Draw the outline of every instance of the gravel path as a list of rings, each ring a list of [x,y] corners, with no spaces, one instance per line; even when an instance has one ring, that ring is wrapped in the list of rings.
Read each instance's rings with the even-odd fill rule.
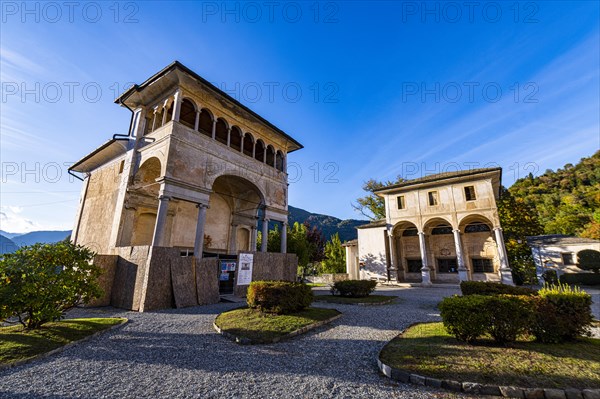
[[[135,398],[141,397],[198,398],[226,397],[231,398],[255,397],[264,398],[405,398],[448,397],[448,392],[396,383],[379,375],[376,363],[376,354],[388,341],[413,322],[439,319],[435,306],[441,298],[459,292],[453,288],[416,288],[396,289],[382,288],[378,293],[401,296],[402,300],[390,305],[366,307],[349,305],[323,304],[317,305],[339,309],[344,315],[330,325],[282,343],[257,346],[240,346],[215,333],[212,324],[216,315],[240,304],[221,304],[183,309],[144,313],[126,312],[115,309],[90,309],[73,311],[69,316],[121,316],[131,319],[128,324],[50,357],[0,372],[0,397],[5,398]]]
[[[377,352],[401,330],[415,322],[440,320],[435,306],[442,298],[459,292],[458,288],[386,288],[377,289],[379,294],[400,296],[397,303],[380,306],[361,306],[320,303],[316,306],[336,308],[344,315],[329,325],[282,343],[256,346],[240,346],[215,333],[212,324],[217,314],[240,305],[223,303],[215,305],[146,313],[127,312],[112,308],[75,310],[68,317],[99,316],[118,316],[130,318],[130,322],[124,326],[67,349],[59,354],[0,372],[0,398],[163,398],[407,398],[462,397],[445,391],[397,383],[379,375],[376,363]],[[598,318],[599,292],[594,292],[594,312]]]

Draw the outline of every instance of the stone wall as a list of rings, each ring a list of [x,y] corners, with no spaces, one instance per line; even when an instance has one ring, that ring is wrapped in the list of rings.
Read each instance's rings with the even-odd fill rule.
[[[296,281],[297,277],[298,258],[295,254],[258,252],[254,252],[254,260],[252,274],[252,281],[271,280]],[[234,292],[235,296],[245,297],[247,292],[248,285],[238,286],[236,281]]]
[[[107,306],[111,305],[111,299],[112,291],[118,259],[118,256],[114,255],[96,255],[93,260],[93,264],[99,267],[103,271],[98,280],[98,282],[103,292],[102,296],[89,302],[86,306]]]

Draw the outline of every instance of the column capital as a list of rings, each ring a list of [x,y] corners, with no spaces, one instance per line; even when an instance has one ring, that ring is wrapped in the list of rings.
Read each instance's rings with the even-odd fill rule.
[[[425,235],[425,232],[421,231],[420,232],[419,230],[418,235]]]
[[[453,233],[459,233],[460,234],[461,233],[460,229],[453,229],[453,231],[452,229]]]
[[[168,201],[172,199],[171,197],[163,194],[158,197],[159,200],[164,201]]]
[[[207,204],[201,203],[197,203],[196,206],[196,208],[204,208],[208,209],[211,207]]]
[[[503,229],[499,226],[495,227],[492,229],[495,231],[502,231]]]

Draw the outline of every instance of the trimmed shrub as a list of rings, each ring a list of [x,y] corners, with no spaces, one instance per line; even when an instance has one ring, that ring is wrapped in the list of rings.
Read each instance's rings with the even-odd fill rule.
[[[527,334],[534,319],[535,306],[534,299],[530,296],[498,295],[500,296],[486,296],[484,308],[479,311],[487,314],[488,320],[488,328],[487,332],[493,337],[496,342],[503,344],[514,342],[520,335]]]
[[[600,252],[595,250],[589,249],[578,251],[577,255],[578,259],[578,267],[584,270],[589,270],[599,274],[600,270]]]
[[[441,312],[443,324],[447,331],[461,341],[472,342],[487,331],[489,324],[489,318],[487,314],[484,310],[488,297],[481,295],[457,296],[444,298],[438,306]]]
[[[45,323],[61,319],[66,311],[100,296],[102,292],[97,280],[103,271],[91,262],[95,253],[84,247],[63,241],[52,244],[36,244],[20,248],[14,253],[4,254],[0,262],[0,312],[0,318],[14,317],[25,327],[29,329],[39,328]]]
[[[344,281],[339,281],[334,283],[332,287],[332,294],[338,293],[342,296],[353,297],[365,297],[374,291],[377,284],[377,281],[365,280],[346,280]]]
[[[556,285],[542,288],[539,292],[539,298],[536,299],[536,307],[535,320],[531,327],[531,331],[539,341],[546,343],[557,343],[576,338],[578,336],[586,334],[587,328],[591,325],[593,318],[591,311],[591,296],[577,288],[572,288],[567,285]]]
[[[495,282],[473,281],[464,281],[460,283],[461,293],[466,296],[471,295],[525,295],[529,296],[537,294],[537,291],[526,287],[517,287]]]
[[[313,294],[311,288],[304,283],[283,281],[255,281],[250,284],[247,294],[247,302],[249,307],[265,313],[286,314],[297,312],[310,306],[313,300]]]
[[[569,284],[590,285],[600,285],[600,274],[594,273],[566,273],[560,276],[560,282],[563,284]]]

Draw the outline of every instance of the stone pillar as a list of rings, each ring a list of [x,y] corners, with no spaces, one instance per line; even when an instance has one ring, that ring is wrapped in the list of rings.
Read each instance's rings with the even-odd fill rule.
[[[245,134],[242,133],[241,138],[240,152],[243,154],[244,152],[244,142]]]
[[[157,106],[154,110],[153,115],[152,126],[151,131],[154,131],[156,128],[156,122],[158,109]]]
[[[458,269],[459,281],[468,281],[468,271],[466,267],[465,262],[462,244],[461,236],[459,228],[453,230],[457,259]]]
[[[200,112],[198,111],[196,111],[195,115],[195,119],[194,130],[197,131],[199,130],[199,124]]]
[[[398,254],[396,238],[394,235],[390,235],[390,247],[391,265],[396,271],[396,281],[401,282],[401,277],[400,275],[403,270],[400,259]]]
[[[231,131],[231,127],[228,127],[227,130],[227,146],[230,147]]]
[[[254,141],[253,142],[252,157],[255,158],[256,156],[256,140]]]
[[[154,232],[152,243],[152,246],[163,246],[165,239],[165,234],[167,218],[167,214],[170,197],[162,195],[159,198],[159,203]]]
[[[427,251],[426,246],[425,233],[421,231],[422,232],[418,232],[422,265],[421,271],[422,277],[422,286],[432,286],[430,274],[430,269],[428,264]]]
[[[251,228],[250,243],[250,251],[252,252],[254,252],[258,249],[256,248],[257,242],[257,230],[256,226],[252,226]]]
[[[216,139],[216,122],[217,124],[216,118],[214,121],[213,119],[212,132],[212,139]]]
[[[287,222],[282,222],[281,239],[281,248],[280,252],[282,253],[286,253],[287,251],[287,226],[288,226]]]
[[[162,117],[161,126],[163,126],[166,124],[167,120],[166,121],[168,110],[168,100],[164,102],[162,112]]]
[[[178,121],[180,120],[180,116],[182,99],[181,93],[179,90],[175,93],[174,98],[173,108],[172,119],[174,121]]]
[[[502,230],[501,226],[494,228],[495,237],[497,245],[499,258],[500,262],[500,268],[499,272],[502,284],[514,285],[512,278],[512,274],[508,262],[508,258],[506,250]]]
[[[263,217],[262,224],[262,233],[261,248],[261,252],[267,252],[268,231],[268,227],[269,219]]]
[[[198,212],[196,231],[194,245],[194,256],[198,259],[202,258],[204,242],[204,235],[206,218],[206,214],[208,207],[208,205],[200,203],[197,204]]]
[[[229,238],[229,250],[230,254],[235,254],[237,250],[237,242],[236,244],[237,238],[237,224],[232,224],[231,227],[231,232]]]

